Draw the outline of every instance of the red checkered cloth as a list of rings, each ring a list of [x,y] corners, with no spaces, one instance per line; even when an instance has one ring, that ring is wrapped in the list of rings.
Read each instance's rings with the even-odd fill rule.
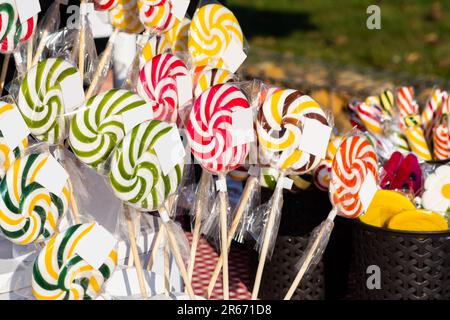
[[[230,300],[247,300],[251,299],[251,293],[248,288],[250,287],[249,267],[248,254],[243,250],[238,248],[232,247],[229,257],[229,278]],[[218,254],[203,237],[199,241],[196,257],[192,284],[196,295],[205,296],[211,277],[219,257]],[[217,281],[211,297],[214,300],[219,300],[223,299],[222,273],[220,275]],[[190,242],[192,241],[192,235],[187,232],[187,236]]]

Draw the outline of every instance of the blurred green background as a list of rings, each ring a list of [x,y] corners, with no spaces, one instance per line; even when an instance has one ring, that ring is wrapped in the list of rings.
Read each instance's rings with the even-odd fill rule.
[[[298,55],[306,58],[355,66],[371,67],[377,70],[385,70],[395,72],[407,72],[413,75],[434,75],[446,78],[450,77],[450,0],[437,1],[431,0],[392,0],[386,1],[364,0],[228,0],[227,4],[238,18],[252,49],[261,48]],[[366,12],[368,6],[373,4],[379,5],[381,9],[381,30],[368,30],[365,22],[369,16]]]

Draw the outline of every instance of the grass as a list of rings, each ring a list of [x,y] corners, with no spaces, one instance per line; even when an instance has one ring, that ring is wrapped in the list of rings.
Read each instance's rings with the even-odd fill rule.
[[[237,16],[252,47],[259,47],[296,54],[308,58],[387,70],[395,72],[406,72],[416,75],[435,75],[446,78],[450,77],[450,1],[417,0],[272,0],[228,0],[227,4]],[[378,4],[381,9],[382,30],[369,30],[366,26],[367,15],[366,10],[370,4]]]

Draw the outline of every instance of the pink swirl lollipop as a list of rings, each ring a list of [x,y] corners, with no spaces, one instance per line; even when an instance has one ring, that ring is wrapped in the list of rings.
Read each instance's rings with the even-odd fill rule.
[[[189,71],[182,60],[175,56],[167,53],[165,53],[154,57],[144,65],[140,72],[137,88],[137,93],[149,101],[157,103],[153,106],[154,118],[156,120],[171,122],[176,122],[178,113],[178,102],[177,77],[189,75]]]
[[[96,10],[102,11],[106,11],[111,9],[115,7],[117,5],[118,1],[119,0],[94,0],[94,5]]]
[[[241,90],[234,85],[226,84],[219,84],[208,89],[198,97],[195,102],[186,126],[188,139],[193,154],[205,170],[215,174],[222,172],[228,172],[237,168],[244,162],[249,150],[248,144],[233,147],[231,127],[232,123],[232,113],[241,108],[250,108],[249,101]]]

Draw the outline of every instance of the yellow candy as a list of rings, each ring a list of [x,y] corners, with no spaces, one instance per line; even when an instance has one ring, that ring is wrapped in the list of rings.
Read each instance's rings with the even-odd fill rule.
[[[367,224],[378,227],[386,227],[389,220],[398,213],[410,210],[415,210],[415,206],[407,197],[400,193],[395,191],[387,190],[378,190],[374,198],[365,215],[360,217],[360,221]]]
[[[182,52],[188,52],[188,37],[191,20],[186,18],[181,22],[177,19],[172,29],[165,34],[169,43],[170,43],[173,53],[176,54]]]
[[[429,232],[438,231],[444,231],[448,230],[448,223],[446,219],[441,215],[431,211],[425,210],[412,210],[408,211],[405,211],[398,214],[391,218],[388,224],[389,229],[408,231]]]

